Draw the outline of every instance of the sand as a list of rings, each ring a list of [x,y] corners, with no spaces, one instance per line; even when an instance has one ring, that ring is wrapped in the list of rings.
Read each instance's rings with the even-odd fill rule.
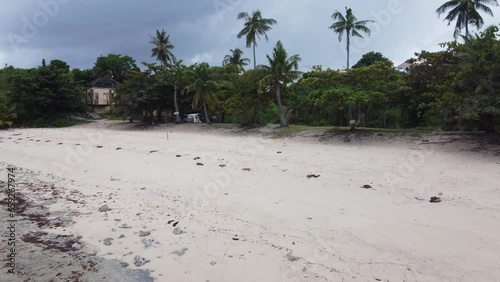
[[[89,254],[106,261],[125,262],[128,266],[114,272],[143,270],[157,281],[499,281],[500,273],[500,146],[475,137],[468,140],[462,136],[436,133],[428,136],[366,135],[304,133],[294,137],[273,138],[265,128],[260,134],[232,130],[212,129],[197,125],[164,126],[156,129],[140,130],[126,123],[104,121],[65,129],[17,129],[0,132],[0,168],[5,179],[7,165],[17,166],[17,177],[28,184],[18,186],[18,190],[33,203],[57,198],[56,202],[43,206],[53,213],[74,212],[66,225],[41,228],[44,232],[78,236],[82,249],[68,252],[69,256]],[[136,255],[151,261],[141,266],[133,265]],[[57,193],[49,189],[29,191],[43,184],[56,186]],[[91,281],[82,270],[79,281]],[[441,203],[430,203],[431,197],[440,197]],[[18,238],[31,231],[18,230]],[[26,266],[20,263],[17,268],[27,273]],[[3,240],[0,251],[6,253],[6,244]],[[372,189],[360,188],[368,184]],[[54,280],[58,271],[53,269]]]

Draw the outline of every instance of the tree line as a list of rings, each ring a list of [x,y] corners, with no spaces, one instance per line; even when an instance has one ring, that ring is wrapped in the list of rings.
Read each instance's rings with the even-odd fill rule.
[[[260,38],[268,39],[268,32],[279,22],[270,18],[264,18],[259,10],[250,13],[240,13],[237,18],[243,21],[243,28],[236,36],[245,39],[246,47],[253,50],[253,69],[244,70],[251,62],[240,48],[233,49],[224,57],[220,66],[211,66],[207,63],[199,63],[187,66],[173,54],[175,47],[165,30],[157,30],[150,40],[152,57],[159,63],[143,63],[142,71],[132,57],[114,54],[98,57],[94,67],[86,70],[72,69],[64,62],[55,60],[32,69],[17,69],[10,66],[0,70],[0,127],[10,126],[14,123],[32,126],[87,110],[85,103],[84,87],[95,78],[110,77],[118,82],[112,115],[132,120],[137,119],[150,123],[168,121],[181,122],[184,115],[191,112],[202,112],[204,121],[211,124],[214,117],[217,122],[239,123],[245,126],[257,126],[275,122],[284,127],[290,123],[312,125],[347,126],[352,119],[362,126],[384,128],[417,127],[493,131],[500,119],[500,68],[498,26],[489,27],[478,33],[471,34],[469,25],[480,29],[484,23],[480,11],[492,15],[489,5],[498,5],[497,0],[451,0],[440,6],[436,12],[440,15],[448,11],[445,21],[456,22],[454,34],[456,40],[441,44],[443,51],[416,53],[407,72],[399,72],[388,58],[377,52],[368,52],[350,69],[349,54],[351,38],[370,35],[369,20],[358,20],[351,9],[346,7],[344,14],[336,10],[332,17],[333,23],[329,28],[339,35],[339,42],[346,38],[347,66],[345,70],[332,70],[317,66],[304,73],[298,71],[301,58],[299,54],[289,55],[281,41],[277,42],[271,54],[266,56],[266,64],[257,65],[255,51]]]

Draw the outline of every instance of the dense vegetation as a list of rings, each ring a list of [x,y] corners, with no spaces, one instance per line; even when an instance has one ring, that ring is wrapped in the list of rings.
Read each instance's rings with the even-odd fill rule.
[[[408,72],[398,71],[390,60],[378,52],[368,52],[351,68],[333,70],[315,66],[308,73],[297,72],[301,59],[298,54],[289,56],[284,45],[279,40],[264,65],[257,65],[255,55],[257,41],[261,36],[268,40],[268,32],[277,24],[276,20],[263,17],[260,11],[239,14],[238,19],[244,20],[244,27],[237,36],[244,39],[248,48],[253,48],[253,69],[244,70],[252,61],[244,57],[244,51],[234,48],[222,59],[222,66],[213,66],[203,63],[186,66],[174,56],[174,47],[168,34],[163,29],[151,37],[151,54],[159,63],[143,63],[140,70],[132,57],[113,54],[97,58],[94,68],[85,70],[72,69],[64,62],[55,60],[32,69],[17,69],[11,66],[0,70],[0,127],[9,127],[13,124],[35,126],[61,124],[60,120],[77,113],[84,113],[88,110],[85,101],[85,88],[92,79],[108,77],[118,81],[112,114],[123,118],[151,123],[168,121],[180,122],[185,115],[192,112],[201,112],[206,123],[215,122],[239,123],[245,126],[257,126],[269,123],[340,126],[347,126],[350,120],[356,120],[359,126],[382,128],[441,128],[449,130],[475,130],[494,131],[500,120],[500,55],[499,28],[495,25],[472,35],[468,26],[482,27],[483,20],[479,12],[492,13],[487,5],[496,5],[498,1],[454,0],[445,3],[436,11],[440,15],[449,11],[445,20],[450,23],[456,21],[455,35],[457,41],[443,43],[439,52],[420,52],[407,62],[412,64]],[[334,22],[330,27],[341,39],[346,38],[346,46],[348,54],[351,37],[371,34],[367,26],[370,20],[357,21],[352,10],[347,8],[345,15],[337,11],[332,16]]]

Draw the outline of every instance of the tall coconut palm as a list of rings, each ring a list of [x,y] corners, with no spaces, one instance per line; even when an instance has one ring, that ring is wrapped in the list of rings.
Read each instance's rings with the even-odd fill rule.
[[[202,104],[207,123],[210,124],[210,118],[208,113],[208,109],[215,109],[219,102],[217,95],[224,87],[224,82],[218,81],[215,76],[214,72],[207,63],[200,63],[202,64],[197,64],[191,69],[186,70],[185,75],[190,84],[185,87],[183,91],[185,93],[194,93],[195,95],[193,99],[193,108],[195,108],[201,103]]]
[[[159,61],[161,65],[165,65],[171,62],[175,55],[170,51],[176,47],[171,43],[169,39],[170,35],[166,34],[165,30],[160,31],[156,29],[156,36],[154,37],[150,35],[151,39],[150,44],[153,44],[155,46],[152,50],[152,57],[155,57]]]
[[[436,11],[438,16],[449,11],[444,20],[447,21],[449,26],[452,21],[456,21],[454,34],[454,38],[458,37],[462,29],[465,29],[465,36],[469,36],[469,25],[476,26],[477,30],[484,25],[484,21],[479,12],[482,11],[493,17],[493,11],[487,6],[490,5],[498,6],[499,5],[497,0],[450,0],[439,7]]]
[[[296,79],[299,78],[301,73],[298,70],[298,65],[301,60],[300,56],[298,54],[289,57],[281,41],[278,41],[275,47],[274,46],[272,57],[268,55],[266,56],[269,64],[268,66],[264,65],[259,66],[259,68],[264,70],[268,73],[260,82],[261,88],[271,87],[274,89],[278,106],[280,119],[280,127],[288,126],[285,118],[280,94],[283,87],[287,87],[287,85]]]
[[[268,40],[267,32],[271,30],[273,25],[277,24],[277,21],[271,18],[263,18],[260,10],[252,11],[252,16],[245,12],[240,13],[237,18],[245,20],[244,27],[237,35],[238,38],[243,38],[241,37],[246,36],[246,47],[249,48],[253,46],[253,50],[254,68],[255,69],[257,65],[256,62],[256,55],[255,51],[257,44],[257,38],[260,39],[263,35],[267,42]]]
[[[345,32],[346,33],[347,41],[346,47],[347,53],[347,69],[349,69],[350,43],[351,37],[358,37],[363,38],[361,32],[370,35],[372,31],[365,25],[368,23],[374,21],[370,20],[366,20],[358,21],[356,17],[353,14],[352,9],[346,7],[346,15],[344,16],[341,12],[337,11],[332,15],[332,19],[335,21],[329,28],[334,30],[334,32],[339,34],[339,42],[342,41],[342,38]]]
[[[181,82],[185,67],[182,60],[178,60],[174,57],[173,56],[172,62],[169,66],[170,73],[173,80],[174,90],[174,104],[176,113],[176,123],[181,123],[180,108],[179,110],[178,101],[178,92],[179,86]]]
[[[250,63],[250,59],[246,58],[243,58],[243,52],[241,49],[237,48],[236,49],[232,49],[230,50],[231,54],[226,55],[223,61],[223,65],[234,65],[238,66],[239,69],[242,70],[244,69],[244,66],[246,66]]]

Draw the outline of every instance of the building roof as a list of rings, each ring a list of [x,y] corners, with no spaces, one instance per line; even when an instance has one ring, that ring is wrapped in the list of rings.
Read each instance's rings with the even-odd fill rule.
[[[89,87],[100,87],[111,88],[115,88],[119,83],[115,80],[111,78],[97,78],[89,83]]]

